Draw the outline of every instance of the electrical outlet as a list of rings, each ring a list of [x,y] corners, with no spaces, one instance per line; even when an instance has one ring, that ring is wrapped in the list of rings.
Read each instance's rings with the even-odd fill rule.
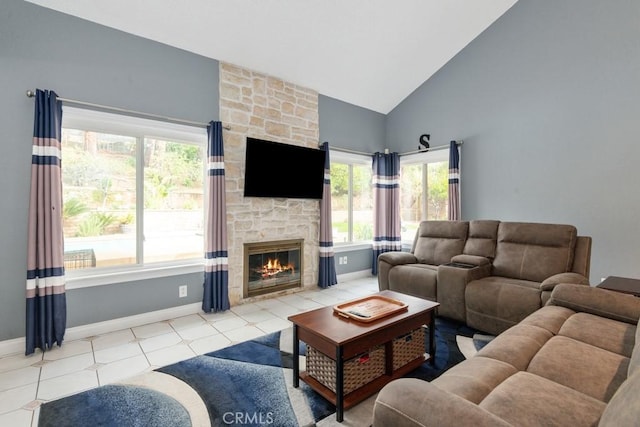
[[[179,286],[179,297],[182,298],[187,296],[187,285],[183,285]]]
[[[347,264],[348,263],[348,259],[347,256],[344,256],[343,259],[343,264]]]

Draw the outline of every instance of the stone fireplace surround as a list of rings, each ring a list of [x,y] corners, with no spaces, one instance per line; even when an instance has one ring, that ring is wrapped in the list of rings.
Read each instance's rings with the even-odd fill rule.
[[[318,95],[316,91],[234,65],[220,62],[220,120],[231,128],[223,132],[225,157],[229,274],[229,298],[232,306],[244,301],[244,243],[299,239],[303,240],[303,268],[302,288],[316,287],[318,273],[319,201],[302,199],[258,198],[243,196],[246,136],[318,149],[319,138]]]

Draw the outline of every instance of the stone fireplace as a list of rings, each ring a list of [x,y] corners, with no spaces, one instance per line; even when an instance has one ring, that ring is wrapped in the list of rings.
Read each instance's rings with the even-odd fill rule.
[[[247,298],[273,292],[301,287],[303,264],[303,239],[298,239],[277,241],[249,243],[244,243],[244,298]]]
[[[300,263],[302,267],[299,287],[310,288],[317,286],[319,256],[319,200],[300,199],[243,197],[245,164],[246,138],[251,137],[313,148],[317,148],[319,140],[318,92],[271,76],[220,61],[220,120],[230,128],[224,131],[225,164],[229,273],[229,298],[232,306],[250,299],[244,288],[244,275],[247,267],[244,261],[244,243],[301,239]]]

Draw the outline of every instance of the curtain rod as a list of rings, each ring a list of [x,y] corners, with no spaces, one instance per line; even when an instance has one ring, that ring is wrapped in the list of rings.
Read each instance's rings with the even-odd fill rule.
[[[411,151],[399,154],[399,156],[403,156],[412,154],[425,153],[431,151],[449,148],[451,146],[448,144],[432,147],[427,149]],[[373,154],[342,148],[340,147],[330,146],[330,150],[332,150],[354,154],[361,155],[370,156]],[[461,146],[463,143],[463,141],[456,141],[457,146]],[[388,149],[385,149],[385,152],[388,152]]]
[[[82,101],[75,100],[66,98],[58,97],[58,100],[71,104],[101,109],[131,115],[140,116],[140,117],[187,125],[206,128],[208,123],[199,122],[164,116],[148,113],[127,109]],[[35,96],[35,92],[31,90],[26,90],[26,96],[30,98]],[[231,126],[225,125],[222,127],[226,130],[231,130]]]

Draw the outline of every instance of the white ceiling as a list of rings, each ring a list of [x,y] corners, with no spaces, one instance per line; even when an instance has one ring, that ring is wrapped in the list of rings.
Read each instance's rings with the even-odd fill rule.
[[[93,0],[26,0],[33,3],[208,57],[235,64],[316,90],[322,94],[385,114],[390,111],[514,4],[516,0]]]

